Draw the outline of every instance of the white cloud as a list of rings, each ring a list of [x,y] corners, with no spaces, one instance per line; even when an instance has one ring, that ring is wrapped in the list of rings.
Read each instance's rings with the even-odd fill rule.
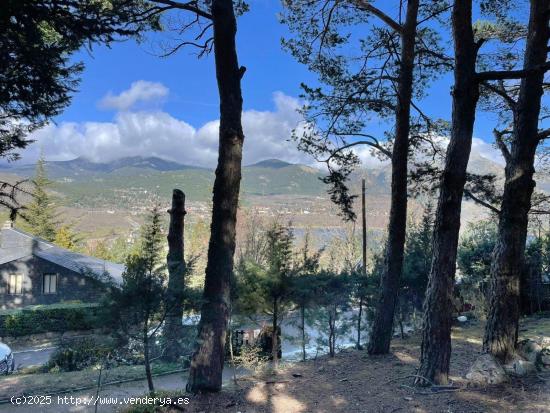
[[[361,161],[363,167],[371,169],[374,168],[379,168],[386,165],[390,165],[390,160],[384,156],[381,157],[377,156],[375,150],[371,147],[365,145],[361,146],[355,148],[355,152]]]
[[[143,80],[139,80],[132,83],[129,89],[124,91],[117,95],[113,95],[110,91],[99,103],[99,107],[105,109],[113,109],[119,111],[125,111],[135,107],[137,103],[157,102],[168,96],[169,90],[163,84],[156,82],[152,82]]]
[[[102,100],[102,104],[119,110],[111,122],[89,122],[75,123],[63,122],[58,125],[50,124],[31,135],[37,141],[22,152],[22,162],[29,163],[37,159],[42,149],[47,160],[67,160],[82,156],[97,162],[105,162],[128,156],[157,156],[184,164],[207,167],[214,167],[217,161],[219,120],[212,120],[197,128],[161,110],[138,110],[134,108],[136,103],[155,100],[168,96],[168,89],[160,83],[137,81],[127,90],[116,96],[109,95]],[[245,165],[269,158],[277,158],[290,162],[318,166],[312,157],[298,150],[295,142],[290,141],[292,130],[300,125],[302,119],[297,110],[300,106],[300,101],[277,91],[273,96],[274,110],[268,111],[244,110],[242,117],[245,139],[243,161]],[[472,148],[472,157],[478,155],[498,163],[501,158],[497,150],[491,145],[474,137]],[[371,168],[386,165],[388,161],[380,161],[368,146],[354,148],[365,166]],[[442,143],[445,147],[449,139],[441,137]]]
[[[38,157],[41,149],[48,160],[67,160],[82,156],[92,160],[105,162],[127,156],[156,156],[186,164],[208,167],[215,167],[218,155],[218,135],[219,119],[208,122],[197,129],[184,121],[176,118],[170,114],[159,110],[120,110],[111,122],[91,122],[73,123],[63,122],[58,125],[50,124],[31,135],[37,141],[22,153],[22,163],[34,162]],[[296,110],[299,106],[298,100],[277,91],[273,96],[275,107],[273,111],[244,111],[242,116],[245,139],[243,161],[245,165],[269,158],[279,158],[291,162],[311,164],[313,159],[297,150],[295,143],[289,141],[292,129],[299,125],[301,118]],[[136,81],[129,90],[118,95],[126,102],[120,108],[127,108],[131,99],[135,104],[137,93],[131,92],[138,89]]]

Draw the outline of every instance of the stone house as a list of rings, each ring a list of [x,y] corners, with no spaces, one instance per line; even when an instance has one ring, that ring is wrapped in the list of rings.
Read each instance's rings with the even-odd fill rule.
[[[0,309],[22,308],[29,305],[50,304],[72,301],[89,302],[97,302],[105,292],[110,285],[121,285],[124,266],[107,261],[72,252],[15,228],[10,223],[6,223],[0,232]]]

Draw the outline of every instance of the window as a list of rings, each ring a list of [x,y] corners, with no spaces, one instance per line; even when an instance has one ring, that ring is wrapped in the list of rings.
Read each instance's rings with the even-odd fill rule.
[[[46,294],[55,294],[57,291],[57,274],[44,274],[43,279],[43,293]]]
[[[18,294],[22,294],[22,290],[23,278],[22,274],[10,274],[9,278],[8,293],[14,295]]]

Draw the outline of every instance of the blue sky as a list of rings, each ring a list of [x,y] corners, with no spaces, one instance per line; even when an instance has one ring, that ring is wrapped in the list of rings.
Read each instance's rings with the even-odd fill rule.
[[[96,103],[109,91],[118,93],[128,88],[131,82],[141,79],[160,82],[170,89],[170,97],[164,104],[163,109],[196,127],[218,117],[218,100],[213,55],[197,59],[194,48],[183,49],[177,54],[164,59],[154,56],[162,51],[158,42],[166,38],[163,34],[150,34],[142,45],[132,41],[114,44],[110,49],[106,47],[96,47],[92,56],[81,52],[76,58],[85,62],[86,67],[78,93],[74,97],[72,105],[57,119],[73,121],[110,120],[112,114],[97,110]],[[273,108],[272,94],[278,90],[290,96],[298,96],[300,82],[314,81],[314,76],[281,49],[280,40],[287,32],[277,19],[277,14],[280,9],[278,1],[272,0],[253,1],[250,12],[238,18],[238,51],[240,63],[248,68],[243,80],[244,109],[269,110]]]
[[[75,56],[75,60],[82,60],[86,66],[78,92],[74,96],[72,103],[49,127],[37,134],[37,142],[24,156],[23,161],[35,159],[41,147],[48,159],[66,159],[84,155],[96,160],[135,154],[145,155],[149,154],[201,165],[213,165],[216,157],[216,121],[218,117],[218,100],[213,55],[197,59],[195,50],[189,48],[167,58],[157,57],[162,52],[159,42],[166,40],[166,34],[149,34],[141,45],[131,41],[115,43],[111,47],[95,46],[92,53],[82,52]],[[269,157],[280,157],[290,161],[309,163],[310,159],[297,152],[294,144],[287,141],[292,129],[300,120],[294,111],[299,103],[296,99],[300,92],[300,82],[314,84],[317,78],[281,48],[280,39],[288,34],[286,28],[278,22],[279,0],[256,0],[251,3],[251,10],[239,19],[237,44],[240,63],[248,68],[242,82],[245,116],[245,162],[251,163]],[[138,81],[167,89],[160,99],[145,99],[131,108],[109,107],[99,104],[107,95],[116,96],[129,90]],[[422,104],[423,110],[435,117],[450,119],[451,108],[450,89],[452,77],[449,73],[434,83],[428,96]],[[474,136],[489,142],[496,116],[478,112]],[[381,127],[374,122],[373,129],[378,133]],[[171,142],[180,139],[180,134],[187,137],[180,142]],[[484,151],[491,151],[490,145],[484,145]],[[201,149],[205,151],[204,158],[200,154]]]

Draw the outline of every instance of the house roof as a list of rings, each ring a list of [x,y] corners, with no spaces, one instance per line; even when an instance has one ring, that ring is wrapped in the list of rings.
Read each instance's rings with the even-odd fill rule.
[[[38,237],[28,234],[18,229],[3,227],[0,233],[0,265],[28,256],[33,255],[73,271],[102,279],[107,273],[114,282],[118,284],[122,284],[122,274],[124,271],[124,265],[118,264],[108,261],[76,253],[59,247]]]

